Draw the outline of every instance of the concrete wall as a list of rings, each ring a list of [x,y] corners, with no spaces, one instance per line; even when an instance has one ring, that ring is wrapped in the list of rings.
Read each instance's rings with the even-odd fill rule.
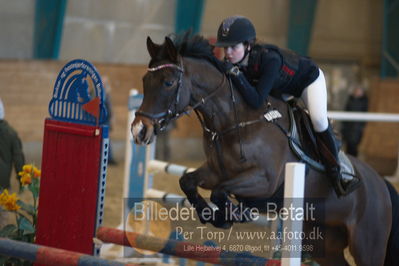
[[[67,60],[75,58],[85,58],[92,61],[103,62],[144,64],[148,62],[149,58],[146,52],[145,40],[148,35],[152,37],[154,41],[161,42],[165,36],[174,30],[175,5],[175,0],[148,0],[144,1],[140,0],[119,0],[115,1],[101,0],[69,0],[65,20],[60,58]]]
[[[266,41],[277,45],[284,46],[286,45],[286,41],[288,22],[288,16],[289,0],[269,0],[265,1],[259,0],[248,0],[244,1],[240,0],[223,0],[221,1],[207,1],[204,12],[202,30],[202,34],[209,37],[215,37],[219,26],[222,20],[228,16],[237,15],[243,15],[250,18],[256,28],[257,34],[257,38],[262,41]]]
[[[343,60],[346,61],[350,60],[359,62],[362,66],[379,65],[381,58],[381,44],[383,25],[383,0],[319,0],[318,7],[314,23],[314,29],[311,42],[310,53],[311,56],[319,59],[327,59],[339,61]]]
[[[163,42],[163,37],[174,30],[175,0],[160,1],[156,0],[143,1],[139,0],[119,0],[110,2],[105,0],[69,0],[65,23],[61,52],[61,59],[70,59],[78,57],[84,57],[90,60],[104,62],[131,63],[146,64],[149,58],[145,49],[145,36],[151,36],[155,42]],[[319,0],[317,8],[310,48],[310,55],[318,60],[353,61],[366,66],[378,66],[380,62],[380,57],[383,15],[382,17],[383,0]],[[289,0],[221,0],[217,1],[206,1],[202,22],[201,34],[207,37],[215,37],[218,26],[225,17],[237,14],[245,15],[253,21],[257,31],[258,39],[282,46],[286,46]]]
[[[16,0],[12,1],[6,0],[0,0],[0,58],[19,58],[24,59],[31,58],[33,53],[33,41],[34,9],[35,1],[31,0]]]
[[[163,37],[174,30],[175,0],[113,0],[69,0],[65,17],[60,57],[63,61],[75,58],[84,58],[88,60],[98,62],[144,64],[148,62],[148,57],[145,47],[145,38],[149,35],[157,42],[163,41]],[[380,61],[382,25],[383,19],[382,14],[383,0],[319,0],[315,17],[313,35],[311,39],[310,55],[318,60],[323,59],[343,61],[352,60],[368,66],[378,66]],[[289,0],[221,0],[215,1],[207,0],[205,4],[201,33],[207,37],[214,37],[219,24],[225,17],[236,14],[241,14],[249,17],[254,23],[257,29],[259,39],[285,47],[287,33]],[[22,58],[29,59],[32,55],[32,43],[34,16],[34,0],[0,0],[0,58]]]

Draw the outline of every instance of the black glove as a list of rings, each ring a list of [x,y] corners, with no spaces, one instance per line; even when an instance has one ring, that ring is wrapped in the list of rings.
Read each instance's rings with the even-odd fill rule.
[[[237,76],[240,72],[240,71],[238,67],[234,65],[230,62],[226,60],[225,62],[224,60],[224,65],[225,73],[228,75],[232,75]]]

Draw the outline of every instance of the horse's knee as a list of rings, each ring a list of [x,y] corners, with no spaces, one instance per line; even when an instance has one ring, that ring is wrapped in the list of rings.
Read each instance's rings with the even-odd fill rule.
[[[184,175],[179,179],[179,183],[180,187],[183,191],[187,191],[189,187],[188,184],[187,179]]]
[[[184,174],[179,180],[179,184],[181,189],[185,192],[191,191],[195,190],[196,192],[197,186],[197,182],[195,176],[194,177],[191,173],[189,174]]]
[[[210,197],[211,202],[212,202],[218,206],[225,204],[227,202],[228,198],[227,192],[223,190],[213,190]]]

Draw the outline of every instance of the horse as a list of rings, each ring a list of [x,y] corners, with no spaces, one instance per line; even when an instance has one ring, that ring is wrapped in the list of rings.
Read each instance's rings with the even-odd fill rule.
[[[203,128],[203,140],[206,160],[196,171],[184,174],[179,181],[182,190],[196,210],[202,223],[209,221],[202,213],[208,207],[208,203],[198,192],[198,186],[212,191],[210,200],[220,207],[232,197],[243,202],[259,199],[272,198],[283,185],[285,163],[301,161],[289,146],[287,132],[290,125],[287,103],[279,98],[270,96],[265,103],[265,108],[251,109],[236,90],[232,88],[228,78],[224,73],[222,64],[213,54],[213,47],[201,36],[196,35],[189,37],[172,39],[167,36],[163,44],[156,44],[147,36],[147,49],[151,57],[147,72],[143,78],[144,98],[131,125],[131,131],[136,144],[145,145],[150,144],[156,135],[166,127],[168,123],[194,110],[197,114]],[[344,255],[344,250],[347,246],[357,265],[399,265],[394,253],[399,254],[398,235],[397,194],[391,185],[387,183],[369,166],[353,157],[348,156],[361,182],[360,187],[345,197],[337,197],[325,174],[308,166],[306,172],[305,199],[319,199],[324,208],[324,218],[315,222],[322,225],[325,233],[320,247],[324,250],[322,256],[312,258],[321,265],[347,265]],[[211,223],[217,227],[227,228],[232,221],[222,220],[220,213]],[[268,121],[264,119],[265,109],[280,113]],[[312,224],[304,221],[304,232],[309,231]]]
[[[65,86],[65,89],[63,93],[64,94],[62,97],[72,102],[86,103],[90,101],[89,85],[87,79],[88,73],[84,70],[82,70],[82,72],[74,75],[68,80]]]

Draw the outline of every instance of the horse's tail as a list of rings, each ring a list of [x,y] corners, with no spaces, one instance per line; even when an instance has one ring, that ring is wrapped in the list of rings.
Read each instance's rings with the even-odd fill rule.
[[[399,265],[399,256],[398,258],[399,250],[399,197],[397,192],[395,188],[387,180],[386,183],[389,191],[392,204],[392,225],[390,234],[388,242],[385,261],[384,266],[390,266]]]

